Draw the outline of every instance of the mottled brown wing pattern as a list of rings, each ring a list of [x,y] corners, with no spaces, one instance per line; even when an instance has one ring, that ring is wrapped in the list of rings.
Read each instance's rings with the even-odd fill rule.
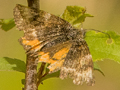
[[[55,43],[54,41],[59,41],[63,42],[68,41],[68,38],[66,36],[66,32],[69,32],[70,29],[72,29],[72,27],[69,23],[62,19],[54,15],[48,13],[44,11],[40,10],[38,14],[35,9],[32,9],[18,4],[18,6],[17,4],[14,10],[14,16],[16,25],[19,30],[23,30],[24,32],[24,38],[23,36],[20,40],[21,45],[22,44],[26,51],[32,51],[32,53],[38,51],[36,50],[40,50],[43,46],[47,44],[47,46],[51,47],[50,46],[50,45],[53,46],[53,44],[59,43],[57,42]],[[35,50],[34,48],[35,46]]]
[[[93,68],[92,57],[90,54],[89,50],[86,43],[83,38],[84,35],[83,34],[81,30],[74,29],[68,22],[56,16],[41,10],[39,11],[34,10],[36,9],[26,7],[18,4],[15,8],[14,11],[14,17],[17,28],[24,31],[24,36],[19,39],[20,42],[26,51],[26,53],[31,55],[34,57],[37,55],[39,59],[39,62],[43,62],[50,63],[50,65],[48,67],[51,73],[61,69],[60,78],[64,79],[65,78],[69,75],[72,79],[73,77],[73,82],[76,84],[83,84],[81,83],[86,82],[90,85],[94,85],[94,81],[92,71]]]
[[[93,66],[92,57],[89,51],[88,45],[87,44],[85,40],[84,39],[80,39],[75,41],[74,42],[72,45],[72,46],[69,51],[66,57],[63,65],[61,69],[60,76],[61,79],[63,79],[67,77],[68,76],[72,78],[73,79],[73,83],[79,85],[79,84],[83,84],[83,82],[85,82],[89,85],[94,85],[94,78],[92,72],[93,74]]]
[[[48,67],[50,70],[50,72],[52,72],[56,71],[60,69],[63,63],[65,57],[71,45],[69,41],[69,39],[66,34],[72,29],[72,27],[69,23],[62,19],[54,15],[48,13],[44,11],[40,10],[39,13],[34,9],[23,6],[18,4],[15,8],[14,11],[14,16],[16,25],[19,30],[23,30],[24,32],[24,36],[18,40],[20,41],[20,42],[23,46],[26,51],[27,54],[30,53],[32,54],[30,55],[37,56],[35,55],[39,56],[39,62],[43,62],[50,63],[50,66]],[[59,53],[60,55],[56,54]],[[59,59],[58,57],[59,55]],[[60,57],[61,55],[61,59]]]

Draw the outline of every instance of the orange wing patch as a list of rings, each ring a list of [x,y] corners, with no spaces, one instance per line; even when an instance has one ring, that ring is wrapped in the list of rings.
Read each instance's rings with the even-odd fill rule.
[[[64,48],[62,49],[56,53],[54,54],[53,58],[60,60],[63,56],[63,58],[66,57],[67,52],[68,54],[69,49],[68,48]]]
[[[51,64],[57,61],[50,59],[49,53],[40,52],[38,55],[40,56],[39,61],[37,62],[42,62],[51,63]]]
[[[32,47],[31,50],[35,49],[36,50],[40,48],[40,46],[41,42],[38,40],[37,39],[33,40],[27,40],[24,38],[22,38],[22,44],[24,45],[28,45]]]
[[[51,72],[49,73],[54,72],[60,69],[64,62],[66,56],[69,50],[68,46],[67,48],[63,48],[61,49],[57,52],[56,52],[52,58],[50,58],[49,52],[45,53],[44,52],[40,52],[39,55],[40,55],[39,62],[43,62],[50,63],[50,65],[48,67],[50,71]]]

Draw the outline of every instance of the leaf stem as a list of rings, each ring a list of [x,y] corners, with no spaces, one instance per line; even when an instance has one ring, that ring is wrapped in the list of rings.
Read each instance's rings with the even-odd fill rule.
[[[87,30],[92,30],[103,33],[107,35],[108,35],[109,39],[111,39],[110,35],[107,33],[103,32],[99,30],[93,29],[84,29]]]
[[[42,62],[42,63],[39,69],[37,76],[37,87],[40,85],[42,77],[46,75],[46,72],[43,76],[43,74],[45,67],[46,63]]]

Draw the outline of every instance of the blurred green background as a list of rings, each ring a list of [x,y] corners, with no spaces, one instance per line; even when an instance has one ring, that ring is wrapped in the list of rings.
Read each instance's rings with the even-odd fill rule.
[[[88,13],[95,16],[94,18],[87,18],[84,24],[84,28],[90,28],[102,30],[112,30],[117,32],[120,33],[120,0],[41,0],[40,4],[40,8],[45,11],[49,12],[53,14],[58,15],[62,14],[67,5],[76,5],[86,7]],[[46,80],[43,82],[44,84],[39,86],[40,90],[120,90],[120,64],[111,60],[104,59],[106,60],[102,61],[99,61],[98,63],[103,71],[105,75],[105,77],[100,73],[98,71],[94,71],[96,82],[95,86],[92,87],[85,84],[81,86],[82,85],[78,85],[78,86],[73,84],[71,79],[61,80],[58,78],[53,78]],[[7,32],[0,30],[0,57],[7,57],[20,59],[25,61],[25,52],[22,47],[18,42],[18,40],[23,34],[24,33],[17,30],[14,27],[13,29]],[[22,90],[23,85],[21,83],[21,79],[23,79],[24,78],[24,74],[20,72],[14,72],[9,71],[9,72],[4,71],[0,71],[0,90]],[[0,0],[0,18],[6,19],[11,18],[13,18],[13,8],[14,8],[16,4],[20,4],[27,5],[27,1],[25,0]]]

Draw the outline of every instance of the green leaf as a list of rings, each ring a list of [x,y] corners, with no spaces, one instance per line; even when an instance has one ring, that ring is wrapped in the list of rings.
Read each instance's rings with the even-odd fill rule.
[[[25,66],[26,68],[25,62],[18,59],[14,59],[7,57],[2,57],[4,58],[0,58],[0,71],[17,71],[25,73]]]
[[[86,17],[94,17],[92,15],[84,13],[86,12],[86,9],[82,7],[76,6],[67,6],[64,12],[61,16],[61,18],[62,18],[72,24],[75,28],[79,28],[82,22],[84,22]]]
[[[88,14],[84,14],[82,15],[76,19],[73,23],[73,25],[84,22],[86,17],[94,17]]]
[[[120,35],[117,34],[114,32],[113,31],[104,31],[105,33],[101,33],[101,32],[90,31],[86,33],[86,36],[85,39],[87,41],[90,51],[91,52],[93,59],[93,61],[103,60],[103,59],[110,59],[113,60],[117,62],[120,63]],[[111,40],[107,34],[109,34],[111,38]],[[105,33],[107,33],[106,35]]]
[[[7,31],[13,28],[15,25],[14,19],[0,19],[1,30],[2,29],[5,31]]]
[[[94,70],[96,70],[100,72],[103,76],[105,76],[99,65],[95,62],[93,62],[94,66]]]
[[[59,69],[59,71],[52,73],[48,74],[44,77],[40,80],[43,81],[47,79],[52,78],[59,77],[60,71]]]

